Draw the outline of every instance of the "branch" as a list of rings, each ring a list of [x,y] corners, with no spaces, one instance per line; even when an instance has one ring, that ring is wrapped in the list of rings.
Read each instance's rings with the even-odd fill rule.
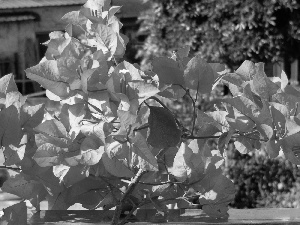
[[[0,169],[8,169],[13,170],[20,171],[23,169],[16,167],[2,166],[0,166]]]
[[[196,103],[198,95],[199,87],[199,80],[197,86],[196,99],[194,100],[189,91],[189,90],[182,86],[183,85],[178,84],[174,84],[172,85],[176,85],[180,87],[185,91],[187,96],[192,100],[193,108],[192,128],[191,134],[193,135],[194,129],[195,129],[196,115]]]
[[[111,225],[117,225],[122,211],[123,206],[126,201],[128,196],[132,193],[134,189],[139,182],[142,176],[147,172],[142,169],[139,169],[138,173],[136,175],[128,187],[128,188],[122,197],[119,203],[116,207],[114,215],[112,220]]]
[[[221,135],[213,136],[203,136],[199,137],[191,135],[184,138],[187,139],[203,139],[216,138],[220,138]]]
[[[143,182],[139,182],[139,184],[149,185],[153,186],[157,186],[167,184],[184,184],[184,182],[179,182],[169,181],[165,181],[167,182],[155,183],[151,183]]]
[[[134,132],[141,130],[148,128],[149,128],[148,122],[147,124],[144,124],[137,128],[133,129],[133,131],[136,131]]]

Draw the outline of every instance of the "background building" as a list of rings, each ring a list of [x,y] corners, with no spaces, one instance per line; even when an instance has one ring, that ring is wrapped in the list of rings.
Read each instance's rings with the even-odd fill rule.
[[[44,55],[47,47],[40,44],[49,40],[49,33],[53,31],[64,31],[66,24],[60,20],[67,12],[79,10],[86,0],[4,0],[0,1],[0,77],[9,73],[13,73],[20,92],[26,94],[41,91],[40,85],[26,78],[24,70],[27,68],[37,64]],[[139,26],[137,22],[137,18],[142,11],[148,7],[148,4],[144,4],[141,0],[113,0],[111,5],[123,6],[117,15],[123,24],[122,32],[128,36],[130,41],[128,45],[129,50],[127,55],[125,55],[125,59],[133,62],[135,53],[135,46],[139,44],[139,39],[136,35]]]

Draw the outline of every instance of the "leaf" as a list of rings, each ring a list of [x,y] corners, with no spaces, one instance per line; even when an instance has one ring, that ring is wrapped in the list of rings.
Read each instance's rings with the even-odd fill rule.
[[[15,83],[13,74],[11,73],[12,74],[8,74],[2,77],[1,76],[0,83],[0,97],[2,97],[2,95],[5,95],[10,92],[18,92],[18,89],[16,83]]]
[[[266,138],[270,139],[273,135],[273,124],[272,117],[269,110],[267,102],[263,101],[263,107],[261,108],[254,102],[248,98],[243,96],[239,96],[232,98],[223,100],[230,104],[240,112],[255,122],[257,126],[257,130],[259,131],[264,138]]]
[[[66,194],[66,198],[65,200],[67,204],[72,205],[76,203],[79,203],[89,205],[96,205],[101,201],[103,200],[105,194],[106,194],[110,191],[107,187],[107,183],[99,179],[99,180],[94,179],[90,177],[87,177],[68,188],[65,192]]]
[[[266,144],[266,150],[269,155],[271,158],[275,158],[279,155],[280,149],[282,142],[281,140],[270,139]]]
[[[249,139],[243,137],[239,137],[234,143],[235,148],[242,154],[246,154],[251,151],[253,150],[252,143]]]
[[[115,117],[114,113],[116,113],[117,112],[113,112],[112,105],[109,100],[109,93],[106,91],[97,91],[93,92],[89,92],[88,99],[88,107],[94,117],[101,119],[105,118],[105,121],[112,121]]]
[[[181,131],[178,127],[174,118],[174,117],[170,111],[162,107],[150,106],[150,114],[148,120],[150,133],[147,139],[147,142],[152,146],[156,148],[174,147],[178,144],[179,144],[181,137]]]
[[[297,133],[290,136],[288,136],[283,139],[282,138],[281,146],[285,156],[288,160],[294,164],[299,165],[300,165],[300,150],[300,133]]]
[[[264,64],[262,63],[258,63],[254,66],[256,66],[256,72],[253,78],[253,83],[252,90],[264,100],[267,101],[269,101],[272,95],[276,94],[278,90],[280,87],[278,86],[269,79],[266,75],[264,71]]]
[[[87,22],[87,18],[80,13],[80,11],[73,11],[66,13],[61,19],[62,21],[66,23],[75,25],[79,26],[83,28],[85,28],[85,26]]]
[[[185,86],[191,89],[198,90],[200,94],[201,93],[206,94],[204,93],[209,93],[211,92],[215,77],[215,73],[211,66],[198,55],[194,57],[188,62],[188,63],[185,70],[184,69],[184,74]]]
[[[44,167],[58,165],[62,163],[63,162],[64,152],[67,150],[62,148],[61,148],[49,143],[50,144],[46,143],[38,147],[37,151],[36,152],[33,157],[33,158],[39,166]]]
[[[25,104],[26,99],[26,95],[25,97],[19,92],[10,92],[6,94],[6,96],[5,107],[7,108],[12,105],[14,105],[17,109],[19,114],[20,112],[21,107]]]
[[[209,63],[209,64],[215,72],[221,72],[225,70],[226,69],[224,64],[218,63]]]
[[[231,131],[227,132],[222,133],[222,134],[218,140],[218,148],[221,154],[223,154],[224,150],[225,151],[228,144],[231,138],[234,133],[234,130],[229,130]]]
[[[32,106],[28,105],[25,105],[23,106],[20,114],[20,118],[21,126],[28,130],[33,128],[39,125],[42,121],[44,117],[44,113],[45,105],[43,104],[40,104]]]
[[[97,24],[94,30],[96,33],[96,41],[100,44],[97,50],[101,49],[104,53],[105,52],[109,51],[112,57],[115,53],[118,45],[118,37],[116,33],[112,29],[105,25],[101,24]],[[100,47],[100,45],[103,45],[103,47]]]
[[[27,209],[26,204],[23,200],[22,202],[18,203],[4,209],[3,210],[4,214],[2,218],[1,216],[0,224],[3,225],[17,225],[15,224],[22,225],[27,225]]]
[[[60,164],[61,165],[53,166],[53,172],[55,176],[59,178],[60,182],[63,182],[67,188],[82,180],[87,177],[88,177],[89,173],[87,167],[84,165],[79,165],[71,167],[66,165]]]
[[[38,174],[35,176],[37,181],[44,186],[44,188],[47,192],[48,193],[46,197],[46,198],[49,202],[48,203],[48,209],[50,209],[53,207],[57,207],[61,209],[67,209],[67,207],[64,201],[64,196],[60,193],[63,193],[66,189],[64,185],[60,183],[58,178],[54,176],[52,169],[48,170],[43,173]]]
[[[86,137],[82,143],[80,147],[80,151],[72,152],[70,152],[70,155],[66,153],[65,160],[70,166],[76,166],[80,164],[88,166],[94,165],[98,163],[102,157],[103,153],[105,152],[104,148],[106,147],[102,146],[99,146],[99,143],[98,143],[91,138],[90,137]]]
[[[50,40],[43,44],[46,45],[48,47],[46,52],[45,55],[45,59],[49,60],[53,60],[56,58],[60,57],[61,54],[68,44],[70,43],[71,39],[71,38],[66,36],[63,32],[59,31],[54,31],[49,34]]]
[[[228,113],[225,111],[221,111],[217,110],[219,111],[207,112],[206,114],[212,118],[218,125],[218,127],[222,129],[222,128],[224,129],[225,128],[229,128],[229,126],[227,122],[226,117]]]
[[[183,69],[180,69],[177,62],[172,59],[164,57],[157,57],[159,58],[154,58],[153,62],[152,60],[153,72],[158,75],[160,84],[161,83],[168,84],[175,84],[184,85]]]
[[[247,81],[252,80],[256,72],[256,68],[253,62],[249,61],[250,60],[245,60],[240,67],[236,70],[236,74],[237,74],[243,78],[243,80]]]
[[[192,182],[198,179],[203,175],[204,171],[205,164],[202,159],[201,154],[194,154],[190,147],[185,143],[183,142],[180,147],[174,159],[173,167],[172,168],[170,172],[171,174],[175,176],[176,179],[182,182],[188,180],[188,182]]]
[[[179,48],[176,53],[177,53],[178,57],[181,59],[186,58],[184,57],[188,57],[190,50],[190,46],[186,45],[186,46]]]
[[[67,203],[65,199],[66,199],[66,191],[62,191],[64,192],[55,193],[54,195],[48,195],[46,196],[46,200],[48,203],[48,210],[67,210],[71,205]]]
[[[110,8],[108,12],[108,17],[109,19],[113,17],[122,7],[123,6],[114,6],[110,7]]]
[[[44,144],[51,144],[58,147],[64,148],[68,148],[69,144],[69,140],[68,140],[65,138],[60,138],[52,136],[46,134],[38,133],[39,134],[35,134],[35,142],[37,146],[38,147],[39,147]]]
[[[110,158],[105,152],[102,156],[102,160],[106,170],[111,174],[117,177],[130,177],[128,178],[134,177],[134,173],[126,166],[120,161],[115,157]]]
[[[9,147],[5,147],[3,152],[5,156],[5,164],[6,166],[17,165],[23,160],[25,152],[26,145],[22,145],[18,147],[11,145],[7,146]]]
[[[155,95],[161,91],[155,86],[151,84],[146,83],[143,81],[131,81],[133,82],[128,82],[129,88],[129,92],[127,96],[128,96],[129,100],[136,99],[138,99],[140,105],[144,100],[145,100],[150,97]]]
[[[227,204],[219,204],[217,205],[204,205],[202,208],[203,211],[209,216],[215,218],[228,218],[229,216],[228,212],[228,208]]]
[[[68,137],[68,134],[65,127],[64,126],[61,122],[55,119],[51,119],[53,120],[47,120],[45,121],[41,124],[34,128],[35,131],[41,133],[49,135],[53,137],[64,138]]]
[[[53,93],[60,97],[65,98],[70,95],[70,90],[69,86],[66,82],[70,79],[68,77],[64,77],[63,74],[60,74],[57,66],[57,62],[54,60],[48,60],[43,62],[42,62],[35,66],[29,68],[25,70],[26,74],[26,76],[30,79],[35,81],[42,85],[44,88],[49,90]]]
[[[60,74],[60,81],[62,81],[66,82],[70,84],[76,80],[78,79],[78,75],[77,70],[79,68],[80,64],[81,61],[78,59],[74,57],[70,56],[63,56],[56,60],[57,64],[58,73]]]
[[[127,135],[129,131],[132,127],[132,125],[136,123],[137,117],[138,116],[129,111],[118,110],[118,115],[120,122],[121,126],[119,131],[116,133],[122,135]]]
[[[244,84],[248,83],[249,80],[248,80],[244,77],[237,73],[229,73],[225,74],[222,78],[222,79],[225,83],[229,83],[235,85],[235,86],[243,88]]]
[[[236,108],[232,108],[232,110],[226,117],[226,119],[229,125],[232,129],[241,131],[242,132],[251,132],[253,129],[255,125],[255,123],[248,117],[239,112]]]
[[[297,133],[300,132],[300,120],[296,117],[292,116],[286,119],[285,128],[285,136],[289,136]]]
[[[139,168],[144,170],[147,171],[158,171],[158,164],[156,159],[152,153],[144,137],[140,132],[136,132],[134,137],[131,140],[130,138],[132,152],[136,154],[138,158],[138,160],[137,158]]]
[[[81,124],[80,123],[86,114],[86,108],[84,103],[80,103],[78,104],[70,105],[66,104],[62,106],[61,112],[59,116],[60,120],[61,121],[68,132],[72,140],[74,140],[79,133],[81,128]]]
[[[47,193],[44,187],[41,183],[37,181],[32,179],[31,177],[24,174],[25,173],[21,173],[14,176],[15,177],[11,177],[3,184],[2,188],[2,191],[16,195],[23,199],[27,199],[31,201],[31,202],[34,206],[39,208],[39,204],[45,197]]]
[[[220,131],[222,131],[222,124],[221,124],[216,121],[215,121],[213,117],[208,115],[209,114],[202,112],[204,111],[198,110],[197,111],[197,117],[196,124],[200,126],[205,125],[205,126],[210,125],[214,126],[215,127]],[[223,116],[226,116],[227,112],[225,112]],[[218,118],[221,119],[221,120],[218,121],[221,122],[222,118]],[[215,117],[218,117],[216,114]]]
[[[205,191],[199,196],[199,202],[202,206],[203,211],[212,217],[219,218],[223,217],[228,218],[228,204],[234,200],[235,194],[235,189],[234,185],[231,180],[226,177],[220,173],[212,163],[210,163],[210,167],[206,173],[206,178],[208,179],[204,179],[199,183],[202,184]]]
[[[7,108],[0,111],[0,146],[8,146],[12,144],[13,145],[18,146],[21,140],[22,134],[21,125],[19,119],[19,114],[17,108],[13,105],[12,105]]]

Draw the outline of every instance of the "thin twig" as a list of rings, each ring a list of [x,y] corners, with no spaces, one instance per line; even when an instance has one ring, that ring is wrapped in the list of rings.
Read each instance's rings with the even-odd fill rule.
[[[191,134],[194,135],[194,132],[196,120],[197,117],[196,112],[196,104],[198,95],[199,87],[199,80],[197,86],[196,98],[194,101],[192,97],[190,94],[189,92],[189,94],[192,100],[193,104],[193,119],[192,130]]]
[[[134,190],[134,189],[139,182],[142,177],[147,171],[142,170],[144,169],[139,169],[138,173],[137,173],[132,181],[129,185],[128,188],[120,200],[118,205],[116,205],[116,207],[111,224],[113,225],[117,225],[121,214],[124,203],[126,202],[128,197]]]
[[[141,182],[138,183],[141,184],[153,186],[157,186],[167,184],[185,184],[183,182],[179,182],[169,181],[165,181],[167,182],[155,183]]]
[[[268,139],[264,139],[256,138],[248,136],[241,134],[238,135],[240,136],[231,137],[234,138],[242,137],[246,138],[259,141],[268,142]]]
[[[203,136],[199,137],[191,135],[184,138],[187,139],[203,139],[216,138],[220,138],[221,135],[213,136]]]
[[[19,171],[23,169],[16,167],[3,166],[0,166],[0,169],[7,169]]]
[[[133,129],[133,131],[137,131],[142,130],[150,127],[149,126],[147,123],[145,126],[145,124],[137,128]]]

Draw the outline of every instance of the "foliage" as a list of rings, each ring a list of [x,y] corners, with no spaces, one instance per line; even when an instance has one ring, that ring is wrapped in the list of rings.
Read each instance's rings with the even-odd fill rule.
[[[228,162],[224,173],[234,182],[237,192],[234,200],[230,205],[231,207],[238,208],[248,208],[271,207],[295,208],[299,207],[299,169],[294,165],[283,158],[285,157],[280,157],[273,159],[268,158],[263,151],[252,153],[250,156],[249,154],[243,155],[236,151],[230,150],[228,156]]]
[[[162,55],[166,54],[179,48],[184,45],[192,46],[193,50],[209,61],[221,62],[235,68],[247,59],[256,62],[275,62],[280,59],[291,60],[299,57],[300,35],[299,31],[300,25],[300,6],[299,1],[293,0],[284,1],[280,0],[266,0],[262,1],[256,0],[248,0],[244,1],[240,0],[229,1],[209,0],[190,0],[186,1],[176,0],[152,0],[152,8],[140,18],[142,22],[140,32],[148,35],[145,43],[139,54],[143,59],[143,63],[149,62],[153,56]]]
[[[32,106],[27,103],[26,98],[19,93],[12,74],[0,78],[0,139],[6,167],[20,171],[4,183],[2,190],[19,196],[30,201],[38,211],[40,202],[45,199],[48,201],[48,208],[54,210],[65,210],[77,202],[87,209],[95,209],[101,207],[107,210],[116,207],[112,224],[124,224],[136,209],[144,205],[151,204],[157,209],[159,221],[163,220],[168,212],[166,204],[177,203],[179,208],[199,207],[210,216],[220,218],[228,218],[228,204],[234,199],[235,191],[233,183],[222,174],[222,165],[226,157],[226,149],[231,138],[239,152],[246,153],[260,148],[262,143],[266,143],[268,155],[275,158],[281,148],[289,161],[300,165],[299,152],[299,92],[287,84],[287,78],[284,72],[279,77],[267,78],[264,72],[263,64],[246,61],[233,73],[220,72],[221,64],[209,64],[198,56],[189,58],[189,47],[184,47],[171,57],[154,59],[152,71],[143,71],[137,66],[124,61],[118,64],[115,62],[125,53],[126,37],[119,32],[121,24],[114,15],[120,7],[107,7],[109,1],[90,0],[78,11],[68,13],[63,18],[68,24],[65,32],[52,32],[47,43],[48,48],[45,56],[38,65],[26,69],[27,77],[38,82],[45,88],[47,97],[52,101],[61,102],[57,111],[50,112],[43,104]],[[228,85],[234,97],[221,99],[215,110],[206,113],[196,107],[202,96],[209,94],[221,81]],[[190,99],[193,111],[190,126],[185,126],[167,107],[163,100],[175,101],[185,96]],[[85,36],[82,42],[72,37],[74,28],[81,29]],[[209,146],[208,139],[218,139],[217,146]],[[130,211],[125,218],[120,219],[121,212],[126,210]]]

